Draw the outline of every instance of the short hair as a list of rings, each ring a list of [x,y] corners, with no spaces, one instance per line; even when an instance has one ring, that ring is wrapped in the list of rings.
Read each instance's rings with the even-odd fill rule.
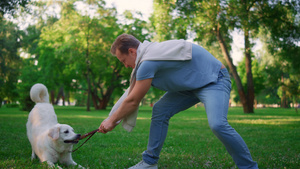
[[[114,55],[116,55],[116,51],[117,49],[123,54],[128,54],[128,50],[129,48],[133,48],[137,49],[140,43],[140,41],[133,36],[128,34],[123,34],[118,36],[112,45],[111,48],[110,52]]]

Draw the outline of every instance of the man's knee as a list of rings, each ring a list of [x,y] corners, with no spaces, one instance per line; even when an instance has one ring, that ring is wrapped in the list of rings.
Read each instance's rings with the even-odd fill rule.
[[[154,104],[152,112],[152,120],[159,120],[159,121],[163,120],[163,121],[167,120],[168,121],[173,115],[175,111],[172,107],[167,106],[158,102]]]
[[[164,107],[166,106],[164,106],[158,102],[154,104],[152,112],[152,120],[156,120],[161,119],[165,116],[165,109]]]
[[[222,123],[218,123],[217,122],[209,124],[210,128],[213,132],[214,133],[216,134],[224,132],[226,129],[226,125]]]

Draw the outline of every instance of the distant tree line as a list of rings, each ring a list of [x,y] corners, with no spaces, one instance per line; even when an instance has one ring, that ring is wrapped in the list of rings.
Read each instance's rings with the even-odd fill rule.
[[[138,12],[126,11],[120,16],[115,7],[106,7],[106,2],[102,0],[84,2],[75,0],[65,1],[26,1],[20,0],[13,3],[1,3],[0,9],[4,9],[1,14],[0,33],[1,48],[0,59],[0,101],[20,102],[23,110],[30,110],[33,105],[29,97],[30,87],[35,83],[44,83],[48,88],[52,104],[57,104],[61,98],[64,104],[76,100],[76,104],[86,106],[89,112],[91,105],[96,109],[105,109],[113,103],[129,85],[129,78],[131,70],[126,68],[114,57],[110,53],[110,46],[118,35],[126,33],[136,36],[139,40],[162,41],[172,39],[188,39],[205,47],[215,56],[224,63],[229,70],[233,80],[232,101],[241,103],[245,113],[254,113],[254,108],[257,103],[266,104],[279,104],[283,107],[288,107],[290,103],[298,103],[300,91],[299,82],[300,76],[299,41],[300,35],[299,2],[295,1],[237,0],[202,0],[198,1],[184,0],[163,0],[153,0],[154,11],[148,21],[141,19],[142,14]],[[244,45],[243,60],[234,66],[231,54],[232,31],[240,31],[244,37]],[[155,102],[164,92],[152,88],[148,93],[145,100],[151,103]],[[253,47],[258,39],[263,44],[262,49],[254,54]],[[35,22],[28,24],[25,18],[30,18]],[[3,14],[9,14],[13,19],[6,18]],[[56,7],[60,9],[59,13],[55,12]],[[82,4],[84,8],[77,8]],[[13,20],[19,20],[18,24]]]

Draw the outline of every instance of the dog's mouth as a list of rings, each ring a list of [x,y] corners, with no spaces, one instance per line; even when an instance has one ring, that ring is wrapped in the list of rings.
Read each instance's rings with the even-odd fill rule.
[[[64,143],[66,143],[77,144],[79,140],[65,140]]]
[[[79,142],[80,138],[80,136],[82,135],[78,134],[75,136],[77,137],[71,140],[64,140],[64,143],[77,144]]]

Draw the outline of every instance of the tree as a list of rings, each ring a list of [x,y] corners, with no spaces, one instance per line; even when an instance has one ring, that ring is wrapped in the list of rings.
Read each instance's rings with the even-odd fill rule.
[[[277,15],[282,13],[283,17],[295,16],[288,12],[280,12],[280,10],[289,11],[292,9],[287,7],[279,1],[274,2],[263,0],[258,1],[254,0],[247,1],[243,0],[239,1],[239,0],[228,1],[218,0],[209,1],[205,0],[199,1],[186,1],[178,0],[174,5],[169,3],[172,8],[171,9],[167,8],[159,9],[163,10],[162,14],[166,13],[170,15],[172,14],[172,20],[167,20],[171,23],[180,20],[180,23],[185,23],[189,26],[184,26],[184,28],[191,28],[190,30],[184,29],[186,33],[194,31],[197,36],[194,40],[211,44],[217,42],[222,51],[224,57],[230,70],[230,71],[234,78],[242,105],[245,113],[253,113],[254,111],[253,107],[255,95],[253,75],[252,72],[252,48],[253,44],[252,42],[259,31],[260,25],[264,25],[266,23],[272,23],[269,21],[276,19]],[[237,72],[236,68],[232,61],[230,54],[231,47],[230,49],[231,38],[230,32],[236,30],[243,31],[245,44],[244,50],[245,60],[245,66],[247,81],[247,87],[243,87],[240,77]],[[154,1],[164,6],[168,1]],[[265,10],[266,9],[271,9],[274,5],[278,7],[275,11]],[[279,24],[275,26],[280,26],[283,24]],[[274,25],[273,28],[277,30]],[[168,30],[167,31],[172,32],[172,30]]]
[[[264,70],[264,65],[261,65],[260,63],[260,59],[253,59],[252,62],[252,66],[251,64],[253,75],[253,81],[255,88],[255,96],[259,95],[265,88],[265,80],[266,78]],[[246,59],[244,58],[238,65],[237,70],[241,79],[243,86],[243,88],[247,89],[247,75],[246,71],[245,62]],[[258,102],[255,102],[255,106],[256,108],[256,103]]]
[[[0,49],[1,49],[0,54],[0,107],[1,107],[3,99],[7,99],[9,101],[17,101],[18,94],[16,90],[16,85],[18,81],[18,77],[19,73],[20,73],[19,68],[21,65],[21,60],[19,55],[18,54],[18,49],[20,48],[22,36],[23,32],[18,30],[16,25],[11,22],[4,19],[0,23],[0,46],[1,44]]]
[[[154,11],[150,20],[152,22],[152,26],[154,27],[155,34],[153,40],[157,41],[161,41],[168,40],[172,38],[174,33],[173,34],[174,29],[172,27],[172,18],[173,20],[171,13],[173,9],[172,2],[174,1],[170,0],[166,0],[162,1],[158,0],[154,0],[153,3],[153,5]]]
[[[35,103],[31,100],[30,95],[30,90],[33,85],[34,84],[38,82],[41,76],[41,74],[39,74],[38,67],[34,64],[35,60],[34,58],[26,58],[28,59],[23,59],[22,63],[22,67],[20,75],[18,78],[20,82],[19,84],[18,82],[17,88],[19,95],[20,96],[18,100],[20,101],[20,106],[21,110],[25,111],[29,111],[34,107]]]
[[[94,8],[98,10],[94,15],[84,12],[77,11],[74,6],[74,2],[70,1],[62,4],[61,18],[51,26],[44,28],[41,35],[41,39],[39,43],[40,54],[39,59],[39,64],[43,72],[47,73],[47,78],[51,77],[57,81],[63,82],[66,81],[65,85],[72,86],[74,81],[81,85],[76,85],[77,90],[86,91],[85,94],[89,95],[87,101],[90,97],[95,109],[105,109],[109,102],[114,91],[121,91],[124,87],[129,85],[128,80],[131,71],[127,69],[118,61],[116,57],[111,57],[110,50],[111,45],[117,36],[122,33],[122,28],[127,29],[126,32],[142,37],[144,29],[145,22],[135,18],[127,12],[125,15],[130,23],[126,24],[118,24],[116,9],[112,8],[104,8],[105,1],[95,2],[89,1],[86,8]],[[91,104],[87,102],[87,111]]]
[[[222,4],[222,2],[217,0],[211,1],[180,1],[182,0],[176,2],[176,3],[170,12],[166,11],[170,15],[174,11],[178,12],[173,16],[172,21],[176,20],[177,21],[183,18],[183,23],[186,23],[186,28],[190,27],[192,32],[196,33],[197,37],[192,39],[202,42],[205,42],[208,46],[214,42],[218,42],[227,63],[235,79],[238,89],[241,100],[244,108],[244,112],[251,112],[248,107],[246,96],[240,78],[237,73],[236,68],[233,63],[229,53],[230,47],[231,38],[230,38],[228,25],[225,18],[225,4]],[[164,1],[157,1],[157,3],[163,4],[167,3]],[[185,29],[186,35],[189,30]],[[170,32],[172,30],[166,30]]]
[[[256,94],[256,98],[258,103],[265,104],[280,104],[280,96],[279,96],[277,91],[278,91],[279,86],[281,86],[280,78],[283,73],[284,69],[283,70],[282,62],[280,62],[276,56],[274,56],[268,51],[267,44],[263,43],[261,48],[258,53],[258,57],[261,70],[261,75],[263,76],[263,80],[262,80],[264,88],[263,88],[261,92],[257,93]],[[261,41],[265,41],[263,40],[266,39],[268,35],[262,34],[259,35]]]
[[[19,95],[20,106],[21,110],[26,111],[30,111],[33,107],[35,103],[31,100],[29,91],[34,84],[39,82],[40,83],[45,83],[39,80],[42,76],[38,70],[36,63],[39,56],[39,54],[37,48],[41,31],[42,28],[36,25],[30,25],[25,31],[24,29],[24,34],[22,40],[21,52],[24,56],[26,53],[27,57],[22,57],[22,66],[18,68],[20,69],[19,82],[17,85],[17,87]]]
[[[262,33],[263,35],[262,41],[267,47],[269,53],[274,56],[273,63],[275,62],[277,66],[275,71],[279,72],[275,81],[278,81],[280,86],[278,93],[281,97],[281,107],[288,107],[288,97],[293,98],[295,93],[297,97],[297,86],[293,86],[298,82],[292,79],[298,76],[300,72],[300,62],[298,57],[300,54],[300,48],[299,44],[300,40],[300,31],[299,33],[300,25],[299,20],[300,4],[295,1],[276,1],[268,6],[263,6],[262,10],[269,14],[265,17],[262,17],[263,22],[260,31],[260,38]],[[293,92],[289,93],[291,89]]]
[[[19,6],[25,7],[26,5],[27,4],[28,4],[30,0],[1,0],[0,5],[0,20],[2,20],[2,18],[5,13],[9,13],[14,14],[15,10]]]

